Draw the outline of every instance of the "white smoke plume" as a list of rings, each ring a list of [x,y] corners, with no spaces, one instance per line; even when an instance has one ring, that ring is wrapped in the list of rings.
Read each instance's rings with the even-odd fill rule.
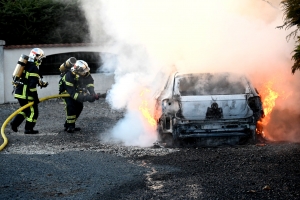
[[[275,28],[283,24],[283,13],[278,0],[269,1],[259,0],[164,0],[147,0],[143,1],[135,0],[91,0],[82,2],[82,7],[90,24],[91,36],[94,42],[99,42],[103,44],[101,49],[118,55],[118,64],[114,70],[115,76],[115,83],[109,93],[107,100],[114,109],[126,109],[126,116],[112,130],[112,138],[128,145],[150,146],[156,139],[155,128],[149,126],[139,109],[143,100],[147,100],[151,113],[154,106],[153,98],[164,84],[168,73],[175,69],[182,71],[186,70],[193,71],[232,71],[246,73],[255,84],[258,90],[263,90],[268,81],[273,81],[273,89],[280,93],[274,109],[277,113],[267,127],[274,140],[282,140],[299,141],[299,116],[298,122],[293,122],[291,126],[287,125],[282,118],[288,119],[291,113],[295,117],[300,115],[299,97],[297,90],[299,84],[299,71],[294,75],[290,74],[292,63],[291,58],[293,49],[295,44],[293,40],[287,42],[286,37],[289,31]],[[275,126],[279,121],[284,124],[279,127]]]

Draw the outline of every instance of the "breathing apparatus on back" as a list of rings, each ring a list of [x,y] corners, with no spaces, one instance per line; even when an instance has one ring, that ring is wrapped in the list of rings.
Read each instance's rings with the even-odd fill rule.
[[[28,61],[29,57],[23,54],[21,54],[21,55],[16,66],[12,76],[13,78],[12,84],[15,86],[17,86],[19,84],[24,84],[19,80],[21,80],[21,76]]]
[[[21,84],[25,84],[24,83],[21,76],[23,76],[22,75],[27,63],[29,62],[33,62],[35,63],[37,67],[42,63],[42,59],[46,57],[43,50],[39,48],[35,48],[31,50],[29,56],[22,54],[21,55],[16,66],[12,76],[13,80],[12,83],[14,87],[14,89],[17,85]],[[43,87],[47,87],[48,83],[49,82],[45,82],[41,79],[43,78],[41,76],[38,84],[41,88]]]
[[[74,65],[76,62],[77,61],[75,57],[70,57],[70,58],[60,65],[59,69],[61,73],[60,76],[63,76],[68,70],[72,70],[71,69]]]

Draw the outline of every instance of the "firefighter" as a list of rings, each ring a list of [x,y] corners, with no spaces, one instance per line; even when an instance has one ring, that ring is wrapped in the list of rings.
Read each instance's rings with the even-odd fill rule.
[[[37,90],[37,85],[41,87],[47,87],[48,83],[47,82],[43,82],[39,72],[39,68],[45,55],[43,50],[39,48],[35,48],[30,51],[29,56],[21,55],[21,57],[26,58],[23,63],[19,61],[17,66],[15,70],[19,76],[15,76],[15,71],[13,75],[14,81],[13,80],[14,88],[14,96],[18,101],[21,107],[31,102],[35,103],[16,115],[10,124],[13,131],[17,132],[20,124],[26,119],[25,130],[24,134],[37,134],[39,131],[32,129],[34,128],[39,114],[38,110],[38,106],[39,100]],[[19,68],[20,64],[24,67]]]
[[[95,93],[94,88],[94,80],[90,73],[90,69],[85,61],[81,60],[77,60],[74,65],[71,69],[66,71],[63,75],[59,82],[59,94],[69,94],[70,97],[63,98],[64,102],[66,106],[65,108],[66,112],[66,119],[64,125],[64,131],[67,131],[69,133],[74,133],[75,131],[79,131],[82,129],[79,127],[75,127],[75,123],[82,111],[83,107],[83,102],[93,102],[99,99],[99,95]]]

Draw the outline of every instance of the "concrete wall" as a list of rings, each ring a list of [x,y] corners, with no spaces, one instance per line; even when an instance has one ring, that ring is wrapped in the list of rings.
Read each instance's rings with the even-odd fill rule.
[[[12,102],[16,102],[12,94],[13,87],[12,83],[12,75],[16,65],[19,59],[21,54],[28,55],[31,49],[35,47],[41,48],[45,52],[46,56],[62,53],[91,51],[98,52],[103,52],[99,46],[62,46],[56,47],[38,46],[29,46],[25,49],[23,45],[22,48],[4,48],[5,42],[2,40],[0,40],[0,104]],[[112,74],[97,73],[92,75],[95,81],[95,91],[97,92],[104,93],[109,90],[114,82],[114,75]],[[40,89],[38,86],[38,93],[40,98],[52,95],[58,94],[58,82],[61,76],[57,75],[44,75],[43,81],[49,82],[48,87]]]

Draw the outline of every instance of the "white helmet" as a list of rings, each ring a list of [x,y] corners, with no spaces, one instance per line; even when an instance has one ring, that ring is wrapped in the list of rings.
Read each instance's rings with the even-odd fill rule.
[[[85,61],[81,60],[77,60],[73,67],[72,66],[71,71],[81,76],[84,76],[88,74],[90,70],[90,68],[89,68],[87,63]]]
[[[29,56],[29,61],[31,62],[33,62],[38,61],[36,62],[40,64],[42,61],[42,59],[46,57],[43,50],[39,48],[35,48],[31,50]]]

